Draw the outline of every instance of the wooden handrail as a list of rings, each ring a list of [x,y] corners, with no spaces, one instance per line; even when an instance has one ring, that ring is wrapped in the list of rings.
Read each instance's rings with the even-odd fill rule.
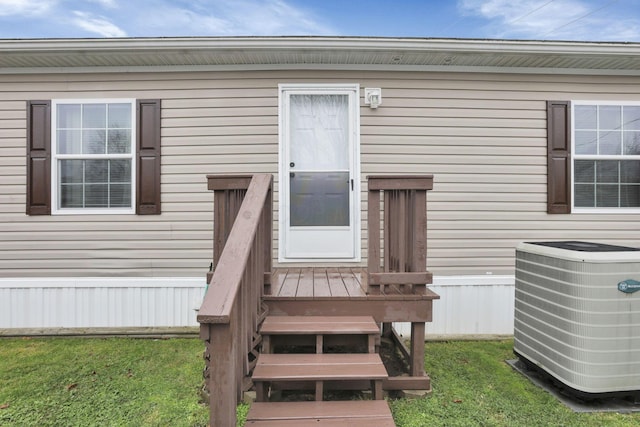
[[[426,191],[433,189],[433,176],[429,175],[420,176],[401,175],[397,176],[368,176],[368,183],[368,286],[367,293],[378,294],[385,285],[399,285],[404,293],[422,294],[426,293],[426,284],[432,283],[432,275],[426,269]],[[383,226],[383,240],[380,234],[380,219],[381,192],[384,199],[383,207],[384,217]],[[381,247],[384,247],[384,255],[381,254]]]
[[[216,225],[214,231],[225,234],[219,241],[214,238],[214,252],[215,268],[211,276],[209,287],[197,317],[200,327],[200,336],[205,342],[205,386],[209,393],[211,425],[222,426],[236,426],[236,407],[242,396],[252,365],[249,355],[253,350],[262,313],[262,300],[265,284],[264,278],[271,269],[272,205],[272,176],[268,174],[258,174],[253,176],[247,186],[248,177],[230,177],[208,176],[209,188],[227,195],[226,201],[222,196],[215,199],[219,204],[214,207],[214,219],[225,223]],[[219,248],[221,252],[215,253],[215,248]]]

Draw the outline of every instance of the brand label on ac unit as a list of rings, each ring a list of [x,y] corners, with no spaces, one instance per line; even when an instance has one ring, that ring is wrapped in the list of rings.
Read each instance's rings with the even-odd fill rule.
[[[639,290],[640,290],[640,282],[639,282],[635,280],[629,279],[618,283],[618,290],[625,293],[633,293]]]

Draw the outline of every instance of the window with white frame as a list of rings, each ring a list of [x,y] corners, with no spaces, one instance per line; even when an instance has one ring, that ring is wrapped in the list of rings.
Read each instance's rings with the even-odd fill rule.
[[[52,196],[54,213],[133,213],[135,204],[135,159],[135,107],[134,100],[56,100],[52,102]]]
[[[640,103],[573,102],[573,193],[574,207],[578,210],[613,210],[636,209],[640,208]]]

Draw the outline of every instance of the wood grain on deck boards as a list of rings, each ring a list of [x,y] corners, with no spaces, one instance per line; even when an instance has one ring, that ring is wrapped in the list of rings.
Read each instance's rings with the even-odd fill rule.
[[[304,300],[340,299],[358,299],[362,298],[375,299],[396,300],[439,299],[437,295],[427,288],[423,291],[425,295],[406,293],[397,285],[389,285],[381,286],[381,294],[367,295],[365,291],[368,279],[366,271],[360,267],[306,267],[304,268],[275,268],[272,274],[272,295],[266,295],[267,300],[274,297],[293,298]]]
[[[312,267],[305,268],[278,268],[274,270],[272,278],[273,288],[272,296],[283,297],[289,297],[305,299],[340,297],[344,298],[361,297],[366,295],[360,285],[361,278],[355,275],[361,276],[361,269],[342,268]]]
[[[376,334],[380,332],[378,326],[371,316],[268,316],[262,325],[260,333],[274,335],[321,334],[325,335],[344,334]]]
[[[314,295],[313,282],[314,284],[314,275],[313,268],[304,268],[300,270],[300,275],[298,285],[298,289],[296,297],[313,297]]]
[[[327,274],[327,269],[324,268],[320,269],[315,268],[313,271],[313,293],[314,297],[323,297],[332,296],[329,285]]]
[[[350,297],[360,297],[365,295],[365,292],[361,285],[360,281],[356,275],[361,273],[361,269],[344,268],[340,270],[341,275],[346,288],[348,293]]]
[[[330,290],[331,296],[338,297],[348,297],[349,294],[342,279],[341,275],[337,268],[327,268],[327,277]]]
[[[378,353],[342,354],[332,353],[330,354],[260,354],[252,377],[254,381],[288,380],[292,381],[315,380],[352,380],[357,379],[380,380],[389,377]]]
[[[309,421],[317,423],[321,420],[334,420],[343,422],[343,424],[332,424],[336,425],[359,425],[350,423],[360,420],[367,420],[369,427],[394,426],[390,410],[387,403],[383,400],[363,400],[359,401],[288,402],[272,402],[268,403],[258,402],[253,403],[247,417],[247,422],[254,421],[271,421],[275,422],[282,421],[302,422]],[[391,419],[391,424],[386,423]],[[315,425],[325,425],[323,424],[311,424]],[[275,426],[280,424],[271,424]]]
[[[277,295],[284,297],[295,297],[298,289],[300,273],[300,269],[291,268],[286,270],[285,277]]]
[[[342,418],[303,419],[285,420],[274,420],[252,421],[247,421],[245,425],[248,427],[303,427],[342,427],[346,426],[353,427],[395,427],[393,419],[366,417],[353,418],[351,417],[344,417]]]

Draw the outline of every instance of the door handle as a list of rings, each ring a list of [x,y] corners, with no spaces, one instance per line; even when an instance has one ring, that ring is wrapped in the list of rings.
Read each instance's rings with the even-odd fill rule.
[[[350,181],[351,185],[351,189],[353,192],[354,188],[354,180],[352,179]]]

